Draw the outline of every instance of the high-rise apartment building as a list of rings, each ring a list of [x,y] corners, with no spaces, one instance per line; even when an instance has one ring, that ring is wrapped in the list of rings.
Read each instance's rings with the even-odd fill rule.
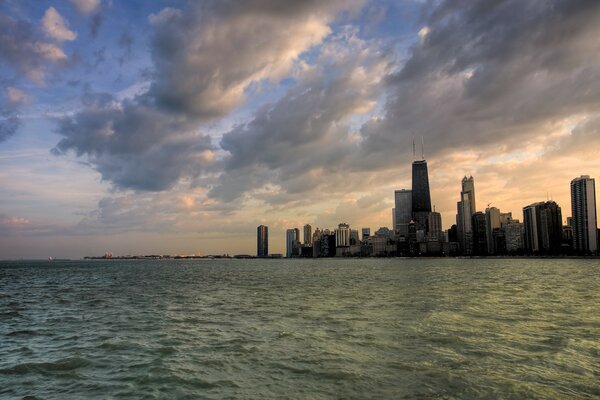
[[[571,223],[574,251],[581,253],[596,253],[598,249],[597,224],[597,218],[595,188],[595,180],[586,175],[571,180],[570,186],[571,190],[571,198],[572,216]]]
[[[472,254],[473,241],[472,240],[472,223],[471,206],[468,194],[461,191],[461,201],[457,202],[457,230],[458,238],[462,253],[466,255]]]
[[[306,224],[303,228],[304,238],[304,245],[312,245],[312,227],[310,224]]]
[[[515,220],[511,219],[507,223],[504,228],[505,232],[506,245],[506,249],[507,253],[511,254],[515,254],[523,250],[525,246],[524,243],[524,224],[519,222],[519,220]]]
[[[474,179],[472,176],[468,177],[464,176],[461,182],[461,187],[460,200],[457,204],[457,231],[459,241],[463,254],[473,254],[473,216],[476,210],[475,203],[475,192]]]
[[[336,248],[339,247],[346,247],[350,246],[350,228],[348,224],[344,223],[340,223],[337,229],[335,229],[336,244]]]
[[[462,193],[466,195],[470,203],[470,214],[469,219],[476,212],[475,193],[474,179],[472,176],[468,177],[464,176],[461,183],[462,189]]]
[[[485,209],[486,223],[486,227],[487,247],[488,254],[492,255],[496,254],[496,243],[494,239],[494,231],[501,228],[501,223],[500,210],[495,207],[489,207]]]
[[[532,204],[523,208],[525,239],[525,247],[527,251],[531,253],[554,254],[561,252],[562,240],[562,218],[561,209],[555,201],[548,201],[546,202],[540,202]]]
[[[408,225],[412,219],[412,190],[401,189],[394,192],[395,205],[394,212],[394,224],[393,229],[401,236],[408,237]]]
[[[486,220],[484,212],[476,212],[472,217],[473,241],[473,255],[483,256],[487,255],[487,239]]]
[[[442,223],[441,214],[438,212],[434,211],[429,214],[428,223],[428,240],[438,242],[442,241]],[[408,235],[408,223],[407,225],[407,237]]]
[[[297,242],[299,238],[299,229],[295,228],[293,229],[287,229],[286,234],[286,257],[291,257],[294,255],[298,255],[294,253],[294,252],[297,246]]]
[[[257,226],[257,257],[268,257],[268,227],[263,225]]]

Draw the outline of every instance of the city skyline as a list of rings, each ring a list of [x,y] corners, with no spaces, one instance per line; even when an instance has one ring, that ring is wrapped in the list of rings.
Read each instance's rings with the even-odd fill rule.
[[[288,228],[334,228],[346,221],[352,229],[394,227],[389,211],[396,206],[395,190],[413,191],[415,152],[427,159],[429,202],[423,209],[439,211],[444,231],[456,222],[457,207],[465,176],[475,178],[477,211],[495,208],[523,222],[522,207],[553,199],[562,209],[562,224],[572,214],[570,181],[582,175],[600,178],[600,42],[600,4],[578,0],[541,2],[506,1],[492,6],[483,1],[453,2],[392,1],[274,2],[133,2],[85,0],[27,2],[10,0],[0,3],[0,240],[0,258],[80,257],[111,252],[115,254],[253,254],[257,249],[256,226],[269,226],[269,253],[286,253],[285,233]]]
[[[570,183],[572,217],[563,218],[561,206],[552,200],[540,201],[522,207],[522,221],[510,211],[502,210],[488,203],[483,213],[476,208],[475,181],[473,176],[464,176],[461,181],[461,187],[454,224],[447,230],[442,230],[441,214],[431,209],[430,188],[428,176],[427,162],[422,155],[420,160],[413,160],[411,190],[403,189],[394,190],[391,227],[382,226],[370,236],[370,227],[361,227],[362,236],[346,222],[340,223],[337,229],[332,230],[325,226],[317,229],[311,239],[312,225],[304,224],[304,241],[300,240],[299,228],[289,228],[286,232],[286,258],[298,257],[445,256],[482,256],[531,255],[535,256],[584,255],[598,255],[600,232],[597,225],[595,179],[587,174],[574,178]],[[268,256],[257,252],[258,257]],[[335,241],[331,244],[330,237]]]

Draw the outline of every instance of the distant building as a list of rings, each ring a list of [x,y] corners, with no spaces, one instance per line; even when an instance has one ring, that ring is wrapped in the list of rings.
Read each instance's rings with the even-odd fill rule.
[[[320,242],[320,257],[334,257],[336,254],[336,235],[327,231],[322,234]]]
[[[366,227],[363,227],[362,230],[362,239],[364,242],[366,238],[370,236],[370,228]]]
[[[595,191],[595,180],[585,175],[572,180],[570,185],[571,189],[572,219],[571,224],[573,240],[573,250],[579,253],[596,253],[598,249],[597,224],[596,198]]]
[[[504,229],[505,231],[506,250],[508,254],[517,254],[523,251],[525,247],[524,242],[524,224],[519,222],[519,220],[512,220],[508,221]]]
[[[461,191],[461,200],[457,204],[457,225],[458,241],[459,241],[462,253],[466,255],[471,255],[473,250],[473,241],[472,234],[473,236],[471,206],[468,194]]]
[[[263,225],[257,226],[257,257],[268,257],[268,227]]]
[[[415,221],[417,230],[427,230],[427,221],[429,214],[432,210],[431,203],[427,164],[425,159],[412,161],[412,210],[413,220]]]
[[[561,252],[562,234],[562,217],[561,210],[557,203],[552,201],[534,203],[523,208],[525,239],[525,248],[529,253],[538,254],[556,254]]]
[[[291,257],[298,254],[294,252],[295,247],[296,249],[299,236],[299,230],[296,228],[292,229],[287,229],[286,234],[286,257],[290,258]]]
[[[349,236],[349,238],[350,246],[359,245],[360,243],[359,234],[358,230],[356,230],[350,229]]]
[[[312,236],[312,240],[313,246],[312,244],[313,252],[313,257],[320,257],[321,255],[320,250],[321,252],[321,245],[322,233],[321,229],[317,227]]]
[[[350,228],[348,224],[344,223],[340,223],[335,231],[336,243],[336,248],[343,247],[349,247],[350,245]]]
[[[466,195],[466,197],[469,201],[470,207],[470,212],[471,216],[476,213],[475,192],[474,179],[472,176],[468,177],[464,176],[461,183],[462,190],[462,194]]]
[[[375,235],[380,236],[385,236],[386,238],[391,239],[393,236],[393,231],[386,227],[380,227],[375,233]]]
[[[475,202],[475,192],[474,179],[472,176],[468,177],[464,176],[461,182],[461,186],[460,199],[457,203],[457,215],[456,219],[457,223],[457,228],[458,240],[463,254],[468,255],[473,254],[473,220],[472,218],[476,211]]]
[[[484,212],[476,212],[472,217],[473,239],[473,254],[479,256],[483,256],[487,255],[487,241],[486,220]]]
[[[501,221],[500,214],[501,214],[499,209],[495,207],[489,207],[485,209],[486,225],[486,237],[488,238],[487,242],[488,250],[487,248],[488,254],[493,255],[497,252],[496,246],[496,242],[494,239],[494,229],[501,229]]]
[[[412,219],[412,190],[401,189],[394,192],[395,208],[395,218],[393,228],[398,235],[408,237],[408,225]]]
[[[428,240],[431,241],[438,242],[442,241],[442,224],[441,213],[434,211],[429,214],[428,223]],[[407,234],[408,232],[408,224],[407,226]]]
[[[456,224],[453,224],[448,230],[447,234],[449,243],[457,243],[459,242],[458,235],[458,229]]]
[[[304,245],[312,245],[312,227],[310,224],[306,224],[303,229],[304,237]]]

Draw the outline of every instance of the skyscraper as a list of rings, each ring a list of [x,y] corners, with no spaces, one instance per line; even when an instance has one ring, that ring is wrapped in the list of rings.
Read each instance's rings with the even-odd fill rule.
[[[401,236],[408,237],[408,225],[412,218],[412,190],[401,189],[394,192],[395,204],[395,214],[394,212],[395,219],[393,229]]]
[[[304,239],[304,244],[307,245],[312,245],[312,227],[310,224],[306,224],[303,229]]]
[[[562,242],[562,218],[561,209],[555,201],[548,201],[546,202],[540,202],[532,204],[523,208],[525,239],[525,246],[528,252],[533,253],[553,254],[560,253]]]
[[[429,185],[427,163],[425,159],[412,161],[412,210],[413,218],[416,224],[416,229],[427,231],[427,218],[432,210],[431,205],[430,190]]]
[[[457,231],[459,241],[463,254],[473,254],[473,216],[476,210],[475,203],[475,194],[474,179],[471,175],[468,179],[465,175],[461,182],[461,187],[460,200],[457,204]]]
[[[473,255],[483,256],[487,255],[487,239],[486,220],[484,212],[476,212],[472,217],[473,241]]]
[[[470,210],[471,216],[475,214],[476,210],[475,197],[475,192],[474,179],[471,175],[468,179],[465,175],[462,181],[462,193],[466,194],[470,202],[471,212]]]
[[[336,247],[346,247],[350,246],[350,228],[348,224],[344,223],[340,223],[337,229],[335,229],[336,243]]]
[[[519,220],[509,220],[505,227],[506,249],[509,254],[514,254],[518,252],[523,250],[524,246],[524,224],[519,222]]]
[[[494,239],[494,230],[501,228],[501,214],[499,209],[495,207],[489,207],[485,209],[486,227],[487,248],[488,254],[492,255],[496,254],[496,248]]]
[[[576,252],[585,253],[589,252],[594,253],[598,251],[597,226],[596,197],[595,194],[595,180],[585,175],[572,180],[570,185],[571,189],[572,218],[571,223],[573,239],[573,248]]]
[[[293,253],[296,246],[296,242],[298,241],[299,235],[299,230],[296,228],[292,229],[287,229],[286,234],[286,257],[292,257],[292,255],[297,255]]]
[[[461,191],[461,201],[457,202],[457,230],[458,238],[461,248],[462,253],[466,255],[472,254],[473,241],[472,238],[472,223],[471,206],[468,194]]]
[[[263,225],[257,226],[257,257],[268,257],[268,227]]]
[[[428,223],[428,237],[429,241],[439,242],[442,241],[442,224],[441,213],[434,211],[429,214]],[[407,235],[408,233],[408,223],[406,226]]]

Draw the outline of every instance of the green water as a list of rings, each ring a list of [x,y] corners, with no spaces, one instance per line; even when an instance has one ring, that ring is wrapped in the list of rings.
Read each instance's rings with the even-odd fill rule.
[[[542,260],[371,259],[369,260],[200,260],[45,262],[0,262],[0,398],[23,398],[27,396],[48,399],[117,398],[263,399],[268,398],[316,399],[321,398],[492,399],[557,398],[589,399],[600,397],[600,262],[596,260]]]

